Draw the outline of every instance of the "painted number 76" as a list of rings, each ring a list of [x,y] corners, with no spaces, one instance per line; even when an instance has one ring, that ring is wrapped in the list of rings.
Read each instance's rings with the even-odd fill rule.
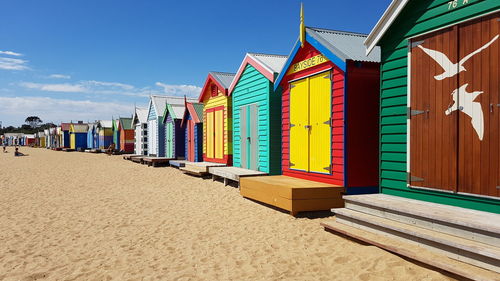
[[[448,4],[448,10],[454,9],[456,8],[460,5],[465,5],[469,3],[469,0],[452,0],[454,1],[449,1]]]

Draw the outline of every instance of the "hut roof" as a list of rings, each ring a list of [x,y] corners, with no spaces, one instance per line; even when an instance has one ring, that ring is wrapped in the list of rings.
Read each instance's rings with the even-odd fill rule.
[[[322,28],[306,27],[306,41],[319,51],[340,68],[345,71],[347,60],[366,62],[380,62],[381,54],[380,48],[376,48],[369,54],[367,54],[364,46],[364,42],[369,35],[365,34],[325,29]],[[293,61],[301,46],[301,42],[297,40],[283,68],[275,82],[274,86],[276,90]]]
[[[71,123],[61,123],[60,127],[62,131],[68,131],[70,129]]]
[[[119,121],[122,128],[126,130],[133,129],[133,119],[131,118],[119,118]]]
[[[194,121],[196,123],[200,123],[202,122],[203,110],[203,103],[200,103],[186,102],[186,111],[185,111],[181,125],[183,125],[186,119],[188,113]]]
[[[70,131],[76,133],[81,133],[85,132],[85,134],[88,130],[88,125],[86,124],[77,123],[79,124],[72,123],[70,127]]]
[[[113,121],[111,120],[101,120],[98,122],[98,126],[100,127],[107,128],[112,128],[113,124]]]
[[[161,113],[162,114],[164,113],[167,101],[167,96],[164,96],[154,95],[150,97],[150,109],[152,105],[153,106],[157,117],[162,117]],[[148,110],[148,116],[149,114],[149,108]]]
[[[140,107],[136,107],[135,110],[134,114],[133,121],[134,124],[141,123],[147,123],[148,109],[146,108]]]
[[[247,53],[236,74],[229,88],[228,94],[231,95],[231,94],[239,80],[245,69],[247,65],[251,65],[255,68],[269,80],[273,83],[277,75],[281,70],[285,64],[288,57],[283,55],[262,54],[254,53]]]
[[[204,101],[203,100],[204,96],[208,91],[209,82],[211,81],[216,84],[220,91],[223,91],[225,95],[226,94],[228,93],[228,90],[233,80],[236,75],[235,73],[215,72],[209,72],[207,78],[198,98],[198,102]]]

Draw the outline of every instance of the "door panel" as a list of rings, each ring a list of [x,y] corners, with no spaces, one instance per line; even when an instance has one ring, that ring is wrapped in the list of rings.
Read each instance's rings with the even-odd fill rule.
[[[464,70],[459,72],[459,88],[457,92],[459,108],[457,112],[459,117],[459,153],[458,191],[460,192],[499,197],[498,181],[499,175],[499,148],[500,144],[499,133],[499,70],[499,47],[500,41],[499,37],[500,13],[492,15],[477,19],[460,25],[459,30],[459,55]]]
[[[214,158],[214,128],[214,112],[212,111],[206,113],[207,117],[206,128],[206,157],[210,158]]]
[[[215,113],[215,158],[219,159],[223,159],[224,153],[224,120],[223,115],[224,111],[222,108],[221,110],[217,110],[213,113]]]
[[[457,112],[447,110],[453,103],[452,93],[456,88],[456,78],[440,79],[444,69],[441,65],[447,68],[454,69],[443,57],[437,56],[437,52],[444,54],[452,62],[457,62],[457,29],[452,27],[447,29],[411,40],[411,71],[410,82],[411,86],[410,117],[410,184],[413,186],[455,191],[457,187],[457,148],[458,144],[457,131]]]
[[[248,155],[247,144],[248,140],[247,131],[248,126],[247,121],[248,120],[247,115],[247,106],[242,106],[239,111],[240,117],[240,134],[239,138],[240,144],[240,155],[241,159],[240,160],[240,164],[242,168],[248,168],[248,161],[247,163]]]
[[[311,127],[310,132],[310,171],[313,172],[330,174],[331,154],[331,80],[330,72],[324,72],[309,78],[309,83],[310,119],[309,123]]]
[[[249,159],[250,157],[249,165],[249,169],[258,170],[258,164],[259,158],[258,156],[259,152],[258,147],[259,143],[258,136],[258,129],[259,125],[258,120],[258,104],[250,104],[249,107],[249,122],[248,127],[251,131],[250,135],[249,144]]]
[[[173,157],[173,131],[172,122],[167,122],[166,127],[166,157]]]
[[[308,83],[308,79],[307,78],[290,83],[290,141],[289,139],[290,150],[289,154],[290,169],[309,171],[309,128],[308,130],[309,122],[309,106]]]
[[[188,133],[188,161],[195,161],[194,153],[195,147],[194,149],[195,142],[194,129],[194,123],[192,120],[188,120],[188,127],[187,125]]]

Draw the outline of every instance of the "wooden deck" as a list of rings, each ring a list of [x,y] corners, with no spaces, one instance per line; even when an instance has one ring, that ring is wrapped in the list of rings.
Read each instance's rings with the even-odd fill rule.
[[[184,167],[186,165],[184,164],[190,161],[184,160],[172,160],[169,162],[170,166],[178,168]]]
[[[208,170],[209,173],[212,174],[212,179],[214,180],[217,178],[224,178],[224,185],[227,185],[228,180],[234,181],[239,183],[241,178],[245,177],[260,176],[264,176],[268,174],[264,172],[257,171],[236,167],[209,167]]]
[[[408,253],[408,249],[415,246],[445,257],[453,259],[492,271],[500,273],[500,215],[496,214],[445,205],[381,194],[369,194],[371,195],[344,196],[345,202],[345,208],[333,210],[336,215],[335,222],[327,222],[322,224],[326,229],[358,238],[359,234],[376,237],[370,243],[390,251],[395,251],[390,245],[383,244],[381,239],[376,239],[377,235],[381,237],[388,237],[396,241],[400,241],[402,245],[399,251]],[[435,266],[433,260],[426,261],[420,260]],[[465,277],[470,278],[470,276],[455,272]],[[354,231],[345,231],[350,229],[357,229]],[[411,258],[416,258],[411,255],[406,255]],[[448,270],[444,264],[443,269]]]
[[[139,157],[139,156],[137,157],[132,157],[130,160],[135,163],[138,163],[143,164],[143,159],[147,157],[148,156],[143,156]]]
[[[128,154],[124,155],[123,154],[123,159],[128,160],[130,160],[134,157],[141,157],[145,155]]]
[[[335,208],[343,207],[344,203],[341,195],[344,191],[344,187],[327,184],[306,180],[285,176],[257,176],[255,177],[245,177],[240,179],[240,192],[243,197],[251,199],[283,209],[289,211],[291,215],[296,216],[299,212],[328,210]]]
[[[157,167],[161,165],[168,165],[168,164],[170,160],[174,160],[174,158],[162,157],[144,157],[142,160],[142,164],[147,164],[148,166]]]
[[[222,167],[227,166],[224,164],[209,162],[186,162],[184,166],[179,169],[185,173],[197,176],[205,176],[209,174],[208,169],[211,167]]]

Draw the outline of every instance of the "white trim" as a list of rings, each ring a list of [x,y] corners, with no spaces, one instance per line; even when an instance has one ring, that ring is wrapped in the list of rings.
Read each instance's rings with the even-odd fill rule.
[[[411,106],[411,47],[408,47],[407,64],[407,110],[412,107]],[[407,172],[410,176],[411,168],[411,143],[410,145],[411,139],[411,113],[409,119],[407,115]],[[407,186],[410,187],[411,183],[411,179],[407,181]]]
[[[398,16],[409,1],[410,0],[393,0],[382,16],[372,30],[364,42],[366,50],[367,55],[373,50],[379,41]]]
[[[333,74],[333,67],[329,67],[329,68],[315,72],[314,73],[303,76],[300,77],[292,80],[289,80],[288,83],[289,84],[293,82],[307,78],[321,73],[323,72],[332,71]]]

